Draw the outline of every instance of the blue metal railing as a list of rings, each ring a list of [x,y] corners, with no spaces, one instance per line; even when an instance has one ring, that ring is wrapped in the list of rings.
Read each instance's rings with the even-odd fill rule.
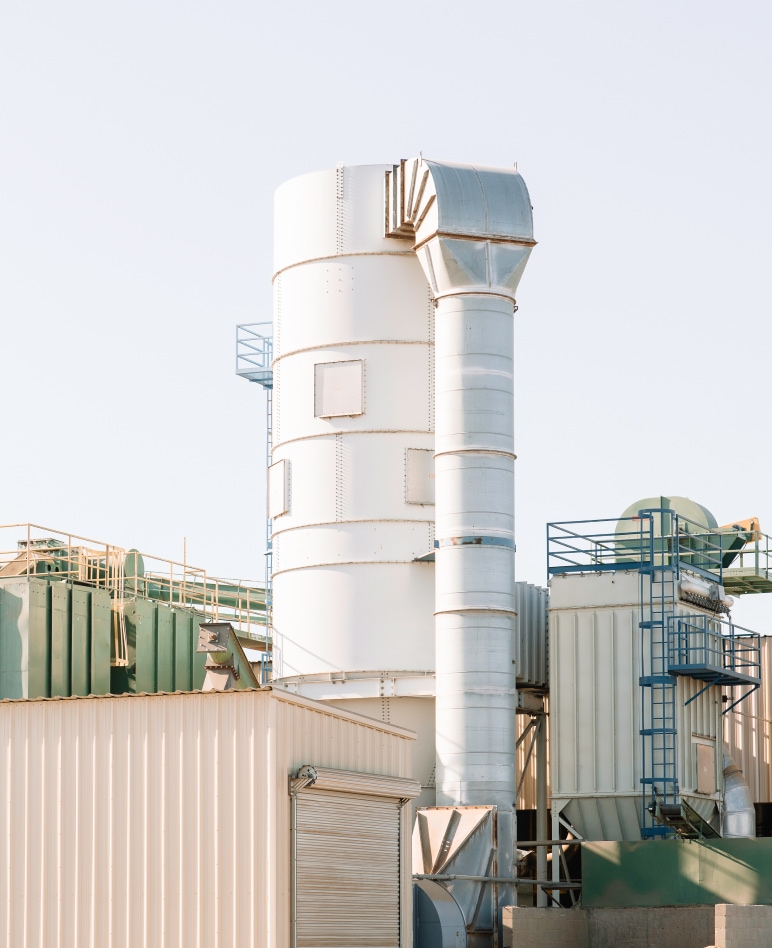
[[[735,537],[717,532],[667,509],[640,510],[638,516],[615,519],[573,521],[547,524],[548,571],[550,575],[565,573],[662,567],[685,568],[720,584],[730,544]]]
[[[707,686],[713,684],[729,687],[741,685],[750,685],[754,691],[761,683],[760,634],[726,621],[700,614],[692,615],[671,615],[668,620],[668,664],[670,674],[685,675],[707,682]],[[747,693],[727,707],[724,713],[745,697]]]
[[[270,390],[273,386],[273,371],[271,366],[273,351],[273,341],[271,330],[272,322],[260,322],[237,325],[236,374],[251,381],[257,382],[265,388]]]
[[[573,521],[547,524],[548,573],[552,575],[562,573],[632,568],[637,569],[648,555],[649,541],[646,523],[638,517],[621,519],[613,519]],[[624,523],[624,529],[618,529]]]

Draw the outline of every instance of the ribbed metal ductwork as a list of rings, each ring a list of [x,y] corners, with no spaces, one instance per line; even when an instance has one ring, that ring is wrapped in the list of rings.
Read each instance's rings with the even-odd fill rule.
[[[736,763],[725,745],[723,756],[724,794],[724,807],[722,831],[722,836],[726,838],[756,838],[756,820],[755,809],[750,789],[741,769]]]
[[[436,571],[436,780],[438,805],[495,804],[499,810],[499,874],[508,875],[514,842],[516,671],[514,663],[514,468],[513,321],[516,289],[534,242],[530,201],[524,182],[515,170],[486,169],[414,159],[397,167],[387,183],[387,226],[395,236],[415,235],[415,248],[437,303],[435,327],[436,367],[435,403]]]

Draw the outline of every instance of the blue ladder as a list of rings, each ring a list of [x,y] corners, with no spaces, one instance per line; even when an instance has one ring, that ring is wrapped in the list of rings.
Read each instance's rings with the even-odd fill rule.
[[[651,812],[659,804],[676,805],[679,795],[677,773],[676,678],[668,673],[668,619],[673,615],[678,577],[678,551],[671,549],[670,530],[661,529],[659,538],[654,535],[655,513],[663,519],[672,515],[667,511],[650,511],[641,513],[643,530],[648,534],[648,563],[642,558],[640,569],[640,593],[641,689],[642,789],[643,816],[641,834],[642,838],[672,835],[672,829],[656,822]]]

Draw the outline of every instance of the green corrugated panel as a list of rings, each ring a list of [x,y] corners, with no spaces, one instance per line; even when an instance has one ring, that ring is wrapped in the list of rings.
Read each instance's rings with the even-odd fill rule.
[[[194,645],[191,639],[191,625],[189,615],[181,610],[173,610],[174,621],[175,653],[175,675],[174,686],[175,690],[184,691],[192,691],[192,660]]]
[[[106,590],[94,589],[91,593],[91,668],[90,693],[98,695],[111,693],[111,669],[110,664],[112,635],[110,597]]]
[[[170,692],[175,690],[175,671],[174,650],[175,646],[174,629],[174,618],[172,612],[166,607],[159,604],[156,609],[157,621],[157,690],[164,692]]]
[[[51,588],[51,696],[65,697],[71,694],[71,596],[71,590],[66,583],[53,583]]]
[[[29,579],[28,584],[29,608],[28,631],[28,691],[26,697],[33,698],[51,696],[51,653],[52,645],[51,636],[52,632],[51,621],[51,588],[47,581]]]
[[[191,615],[191,637],[193,653],[192,670],[192,690],[199,690],[202,688],[206,673],[205,667],[208,654],[196,651],[199,635],[199,623],[205,621],[205,618],[199,615]]]
[[[0,698],[22,698],[27,696],[28,689],[29,647],[29,638],[23,628],[23,616],[28,613],[29,587],[26,581],[0,583],[0,665]]]
[[[652,907],[668,905],[723,904],[772,904],[772,838],[757,839],[673,840],[625,842],[590,842],[582,844],[582,903],[585,908],[616,907]]]
[[[134,688],[129,688],[137,693],[153,693],[158,690],[157,679],[157,607],[153,602],[139,599],[132,603],[135,635],[135,665]]]
[[[76,695],[86,695],[90,694],[91,669],[91,590],[83,587],[73,587],[71,593],[71,694]]]

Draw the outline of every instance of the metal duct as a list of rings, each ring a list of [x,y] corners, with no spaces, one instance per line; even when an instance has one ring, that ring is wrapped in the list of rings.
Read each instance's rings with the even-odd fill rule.
[[[756,820],[755,809],[751,793],[742,771],[729,753],[728,748],[724,745],[723,759],[724,787],[724,808],[722,832],[722,836],[726,838],[756,838]]]
[[[416,251],[436,301],[435,340],[436,357],[435,406],[436,571],[435,581],[437,805],[495,804],[499,812],[499,875],[511,874],[514,845],[516,672],[514,662],[514,480],[513,323],[515,292],[534,243],[530,197],[517,170],[489,169],[414,159],[397,166],[387,179],[387,231],[393,236],[414,236]]]

